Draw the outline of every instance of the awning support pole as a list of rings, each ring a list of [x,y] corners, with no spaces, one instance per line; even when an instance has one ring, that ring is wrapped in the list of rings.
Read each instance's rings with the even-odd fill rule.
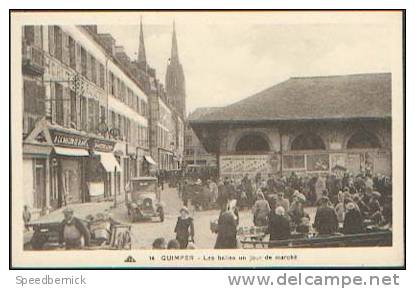
[[[115,187],[114,194],[114,208],[118,207],[117,206],[117,168],[115,165],[114,170],[114,189]]]

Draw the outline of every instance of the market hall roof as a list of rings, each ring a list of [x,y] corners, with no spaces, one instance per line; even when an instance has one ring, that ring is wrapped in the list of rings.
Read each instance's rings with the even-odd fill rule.
[[[223,109],[222,107],[199,107],[201,108],[196,108],[194,111],[189,114],[188,118],[189,120],[198,119],[205,116],[207,114],[209,114],[215,111]]]
[[[209,108],[195,112],[189,116],[190,124],[196,124],[226,122],[273,121],[284,120],[326,120],[363,118],[368,119],[391,118],[391,73],[371,73],[369,74],[362,74],[327,76],[309,77],[293,77],[287,80],[233,104],[220,108]]]

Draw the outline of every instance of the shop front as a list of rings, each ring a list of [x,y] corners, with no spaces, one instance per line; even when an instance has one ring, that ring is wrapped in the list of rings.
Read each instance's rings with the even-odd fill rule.
[[[23,198],[23,205],[28,207],[31,211],[33,219],[34,218],[47,213],[49,208],[49,199],[50,187],[49,185],[50,157],[53,147],[43,143],[34,143],[23,143],[23,163],[22,176],[24,181],[22,182]]]
[[[56,208],[75,203],[82,203],[88,201],[86,182],[86,169],[89,157],[90,157],[89,148],[89,140],[88,136],[75,134],[53,129],[49,129],[49,133],[51,137],[53,146],[51,173],[52,194],[51,203],[52,208]]]
[[[54,130],[50,130],[54,147],[53,168],[54,172],[52,176],[53,191],[57,190],[57,207],[63,206],[74,203],[80,203],[110,199],[114,196],[115,192],[119,192],[119,176],[122,172],[122,168],[114,155],[114,142],[109,140]]]
[[[90,201],[93,201],[105,199],[113,199],[115,195],[120,193],[120,174],[122,173],[122,169],[113,152],[114,150],[114,142],[107,140],[94,138],[91,142],[92,159],[89,163],[87,178],[88,188],[90,199]]]

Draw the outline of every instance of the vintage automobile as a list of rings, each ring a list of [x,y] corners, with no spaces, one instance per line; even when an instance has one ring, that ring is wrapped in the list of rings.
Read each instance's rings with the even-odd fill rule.
[[[127,186],[126,195],[126,204],[128,213],[133,223],[140,220],[151,219],[154,217],[158,217],[161,223],[163,222],[165,217],[164,204],[160,200],[160,193],[158,187],[158,182],[157,178],[153,177],[139,177],[131,179]]]

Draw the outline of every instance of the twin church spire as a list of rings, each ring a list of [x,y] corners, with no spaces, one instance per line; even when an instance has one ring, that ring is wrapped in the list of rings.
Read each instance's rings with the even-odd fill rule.
[[[144,36],[142,24],[142,18],[140,18],[140,24],[139,41],[138,58],[138,62],[139,64],[144,66],[145,67],[147,66],[146,53],[144,41]]]
[[[171,56],[170,61],[173,62],[179,63],[179,57],[178,52],[177,39],[176,34],[175,23],[173,20],[173,26],[172,39]]]
[[[184,117],[186,116],[186,104],[185,81],[183,69],[179,59],[179,57],[175,22],[173,21],[172,41],[171,48],[171,53],[168,64],[166,72],[165,84],[166,92],[168,98],[179,113]],[[144,36],[142,23],[142,19],[140,19],[139,44],[138,53],[138,57],[137,61],[140,66],[147,69],[147,63],[145,46],[144,41]]]

